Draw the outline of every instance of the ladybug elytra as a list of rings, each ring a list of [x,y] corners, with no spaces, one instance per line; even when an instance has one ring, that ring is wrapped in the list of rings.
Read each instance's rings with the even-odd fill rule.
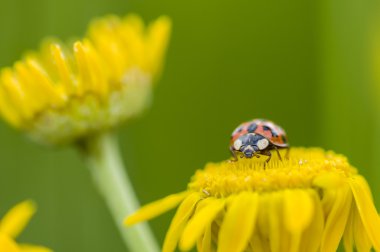
[[[268,120],[262,119],[255,119],[248,122],[243,123],[236,128],[233,132],[231,137],[230,146],[230,150],[234,158],[233,161],[237,161],[237,153],[242,153],[241,157],[249,158],[256,157],[261,157],[258,155],[264,155],[269,157],[265,162],[269,162],[271,158],[271,150],[276,150],[277,153],[280,160],[282,159],[278,149],[285,149],[289,150],[289,146],[286,134],[284,130],[279,126]]]

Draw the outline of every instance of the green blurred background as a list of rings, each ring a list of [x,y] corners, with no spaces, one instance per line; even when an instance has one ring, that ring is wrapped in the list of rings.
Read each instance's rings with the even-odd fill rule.
[[[378,0],[334,1],[241,1],[113,0],[67,0],[63,1],[45,0],[1,0],[0,17],[0,67],[12,65],[26,50],[38,48],[39,42],[46,36],[58,36],[64,40],[83,35],[90,20],[96,17],[111,13],[122,15],[132,12],[140,14],[147,22],[164,13],[173,19],[173,32],[163,75],[156,89],[153,106],[143,117],[123,127],[119,132],[122,152],[142,204],[171,193],[183,190],[194,171],[210,161],[219,161],[229,157],[228,144],[230,133],[240,122],[258,117],[271,119],[286,128],[292,146],[318,146],[345,154],[368,180],[373,191],[375,200],[380,204],[380,94],[377,81],[373,77],[373,48],[377,45],[374,39],[377,29]],[[33,143],[4,123],[0,123],[0,214],[4,213],[9,207],[26,198],[34,199],[39,205],[38,213],[19,240],[48,246],[59,252],[84,252],[125,251],[122,242],[102,201],[92,184],[90,176],[79,155],[71,148],[48,150]],[[162,242],[173,211],[151,222],[157,237]]]

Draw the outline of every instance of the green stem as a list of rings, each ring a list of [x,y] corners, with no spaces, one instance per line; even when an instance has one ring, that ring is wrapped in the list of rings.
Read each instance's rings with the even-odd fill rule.
[[[126,245],[131,252],[155,252],[159,250],[152,233],[146,223],[136,225],[132,227],[128,227],[123,226],[123,219],[128,215],[136,211],[139,207],[138,201],[127,173],[123,165],[116,138],[110,133],[106,133],[89,138],[84,145],[84,154],[94,180],[96,186],[104,198]]]

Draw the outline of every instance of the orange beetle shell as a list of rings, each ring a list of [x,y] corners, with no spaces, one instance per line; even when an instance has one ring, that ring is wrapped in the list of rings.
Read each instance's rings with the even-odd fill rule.
[[[263,119],[253,119],[253,120],[240,124],[233,132],[231,138],[230,145],[233,145],[234,141],[239,138],[239,137],[248,133],[252,133],[259,134],[263,136],[268,139],[271,143],[279,147],[287,147],[289,146],[287,137],[285,132],[282,128],[271,121]]]

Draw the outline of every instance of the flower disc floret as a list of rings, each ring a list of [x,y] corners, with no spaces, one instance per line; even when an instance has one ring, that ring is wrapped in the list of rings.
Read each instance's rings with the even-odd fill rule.
[[[214,197],[225,197],[245,191],[267,192],[285,189],[303,189],[312,188],[315,182],[315,178],[322,175],[329,176],[334,176],[338,180],[349,176],[356,173],[355,169],[349,165],[347,158],[342,155],[337,155],[332,152],[325,152],[320,149],[311,149],[307,152],[303,149],[292,149],[292,154],[290,158],[282,161],[275,158],[267,164],[261,159],[250,159],[242,158],[237,162],[213,163],[207,164],[204,170],[198,170],[189,184],[189,190],[203,192]]]

